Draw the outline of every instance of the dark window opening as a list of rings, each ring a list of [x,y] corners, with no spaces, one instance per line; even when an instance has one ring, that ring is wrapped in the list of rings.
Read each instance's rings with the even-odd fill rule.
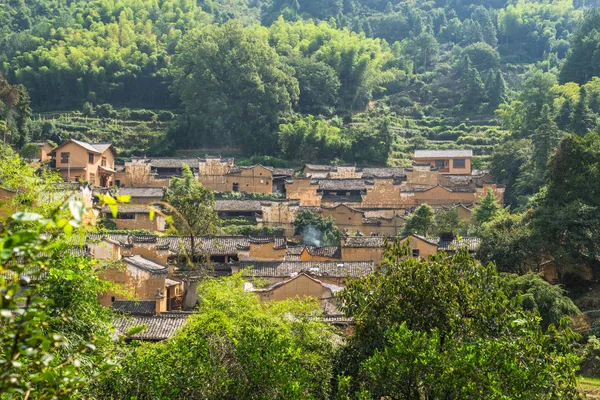
[[[94,154],[92,153],[88,153],[88,162],[89,164],[93,164],[94,162]]]
[[[435,168],[440,169],[440,168],[444,168],[446,164],[445,161],[446,160],[436,160],[435,163]]]
[[[61,163],[68,163],[70,158],[70,152],[61,152]]]
[[[232,190],[234,192],[238,192],[239,190],[239,183],[233,183]]]
[[[134,220],[135,218],[135,214],[133,213],[117,213],[116,219],[125,220]],[[110,216],[113,214],[107,214]]]
[[[415,257],[419,257],[420,255],[420,250],[418,249],[412,249],[412,256]]]
[[[453,162],[453,167],[456,168],[465,168],[466,163],[465,160],[466,159],[454,159]]]

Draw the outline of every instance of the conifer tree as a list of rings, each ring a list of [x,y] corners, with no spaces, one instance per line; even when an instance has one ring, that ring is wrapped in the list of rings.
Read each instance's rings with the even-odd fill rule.
[[[568,130],[571,124],[571,117],[573,113],[574,106],[572,101],[570,98],[566,98],[562,105],[556,121],[559,129],[564,131]]]
[[[466,69],[460,80],[460,86],[463,92],[462,104],[465,111],[474,111],[485,96],[485,88],[479,72],[471,66],[470,58],[466,55],[465,64]]]
[[[491,220],[499,214],[502,208],[492,191],[488,191],[485,197],[483,197],[473,211],[473,216],[478,225],[480,225]]]
[[[582,136],[591,131],[596,125],[596,116],[592,113],[587,104],[587,91],[583,85],[580,89],[580,95],[579,100],[575,106],[571,119],[571,130],[576,133]]]
[[[496,108],[507,100],[507,90],[506,83],[503,77],[502,73],[499,69],[494,73],[492,73],[490,77],[490,86],[486,87],[490,106],[495,109]]]
[[[559,130],[553,118],[549,105],[544,105],[542,111],[539,128],[535,132],[532,139],[533,145],[533,160],[536,180],[541,181],[545,173],[550,156],[558,141]]]

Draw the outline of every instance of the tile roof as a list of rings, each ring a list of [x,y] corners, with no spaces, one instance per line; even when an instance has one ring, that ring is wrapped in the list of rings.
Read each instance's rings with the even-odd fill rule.
[[[448,150],[415,150],[414,157],[415,159],[422,158],[447,158],[464,157],[466,158],[473,157],[473,150],[450,149]]]
[[[327,165],[309,164],[305,164],[303,168],[307,168],[311,170],[318,171],[332,171],[336,168],[335,167]]]
[[[319,280],[314,278],[308,274],[304,272],[302,272],[290,278],[290,279],[275,283],[269,287],[260,289],[253,290],[256,292],[268,292],[285,285],[295,280],[302,276],[305,276],[314,281],[325,288],[329,290],[334,294],[344,289],[337,285],[324,283]]]
[[[244,276],[263,277],[289,277],[295,274],[306,272],[312,276],[331,277],[358,277],[370,275],[374,270],[374,261],[335,262],[334,261],[316,262],[288,261],[252,261],[248,260],[240,262],[240,266],[244,271]]]
[[[309,254],[313,256],[317,256],[333,258],[341,258],[341,248],[338,246],[306,246],[305,248]]]
[[[102,153],[106,150],[112,146],[112,144],[110,143],[93,143],[92,146],[96,149],[101,153]]]
[[[477,237],[462,237],[460,238],[455,238],[452,240],[443,240],[440,238],[438,238],[437,243],[440,250],[451,251],[459,249],[464,248],[471,252],[476,252],[479,248],[481,241],[481,239]]]
[[[366,189],[366,185],[363,179],[327,179],[325,180],[318,180],[319,190],[338,190],[342,191],[345,190],[349,191],[364,190]]]
[[[144,205],[124,204],[118,204],[118,213],[128,213],[147,214],[151,212],[148,207]],[[107,213],[107,214],[112,212],[109,206],[103,206],[101,210],[102,213]]]
[[[273,168],[273,175],[293,176],[295,175],[295,169],[293,168]]]
[[[270,236],[268,237],[249,237],[248,239],[249,243],[260,244],[273,243],[274,249],[283,249],[287,247],[287,240],[285,236]]]
[[[144,161],[148,163],[155,168],[182,168],[182,164],[187,164],[191,168],[196,170],[199,166],[199,158],[185,158],[159,157],[157,158],[132,158],[132,160],[140,161]]]
[[[82,147],[91,152],[96,153],[102,153],[102,151],[101,151],[93,145],[89,143],[73,139],[70,139],[70,141]],[[62,146],[63,145],[59,145],[57,148]]]
[[[384,237],[378,236],[374,237],[362,236],[355,236],[353,237],[348,237],[345,242],[344,247],[353,248],[384,248]],[[388,240],[393,240],[392,238]]]
[[[122,257],[122,261],[137,268],[153,273],[167,273],[168,271],[167,267],[145,258],[139,255],[128,257]]]
[[[129,314],[133,315],[146,316],[154,316],[156,313],[156,300],[115,300],[112,304],[111,308],[115,311]]]
[[[145,325],[146,329],[127,338],[129,340],[152,341],[159,341],[168,339],[180,328],[185,325],[188,316],[184,314],[169,316],[162,314],[159,316],[142,316],[122,318],[124,317],[112,319],[117,333],[123,335],[130,329],[137,326]]]
[[[126,187],[122,188],[119,188],[117,193],[120,195],[127,195],[133,198],[140,197],[145,197],[162,198],[163,192],[163,188],[149,187],[146,188],[142,187]]]
[[[362,173],[362,178],[383,178],[402,177],[406,176],[406,169],[402,168],[392,167],[388,167],[384,168],[363,168]]]
[[[261,200],[245,199],[217,199],[215,201],[214,210],[218,212],[231,211],[261,211]]]

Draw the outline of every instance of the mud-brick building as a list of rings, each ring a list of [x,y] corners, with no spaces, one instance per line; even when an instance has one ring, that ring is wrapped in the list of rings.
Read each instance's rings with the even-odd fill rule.
[[[120,287],[121,293],[109,292],[100,297],[100,303],[106,306],[111,306],[114,301],[121,299],[147,300],[156,302],[156,311],[162,312],[174,309],[181,309],[183,297],[183,286],[182,282],[168,277],[168,267],[140,256],[122,257],[120,265],[108,265],[100,274],[101,279],[115,283]]]
[[[198,179],[202,184],[211,189],[218,192],[227,192],[268,193],[285,193],[285,180],[292,177],[294,173],[293,169],[274,168],[269,166],[256,165],[250,166],[236,166],[233,159],[229,158],[211,157],[207,157],[199,160]]]
[[[404,213],[393,209],[387,210],[367,211],[355,208],[343,203],[331,207],[321,206],[321,215],[326,218],[330,217],[334,219],[337,227],[342,231],[349,233],[356,233],[368,236],[395,236],[401,229],[405,222]]]
[[[115,217],[108,206],[103,207],[101,211],[101,217],[114,223],[117,229],[122,230],[146,230],[151,232],[164,231],[166,228],[166,224],[165,220],[161,215],[155,214],[153,219],[150,218],[150,211],[149,207],[142,205],[125,204],[118,206],[118,211]]]
[[[117,192],[118,195],[125,196],[130,196],[130,204],[145,205],[161,201],[163,194],[163,187],[120,187]]]
[[[443,174],[466,175],[471,174],[471,164],[473,156],[473,150],[415,150],[413,159],[415,163],[422,164],[429,164],[438,171]]]
[[[336,293],[340,292],[343,288],[337,285],[326,283],[320,280],[316,279],[305,273],[301,273],[289,279],[274,284],[269,287],[261,289],[250,289],[256,293],[261,301],[283,301],[289,299],[299,299],[314,298],[318,300],[325,315],[341,315],[334,297]]]
[[[66,142],[56,147],[49,155],[51,158],[51,165],[57,169],[64,180],[68,182],[89,182],[92,186],[109,187],[115,185],[115,169],[114,160],[116,155],[116,151],[110,143],[96,143],[92,144],[81,141],[71,139]]]
[[[346,280],[370,275],[374,271],[375,265],[372,261],[349,262],[343,261],[329,261],[315,262],[311,261],[307,262],[301,261],[266,261],[262,262],[249,260],[240,261],[240,267],[246,280],[251,281],[257,278],[266,279],[272,284],[284,281],[302,273],[305,273],[325,283],[343,286]]]
[[[246,199],[216,199],[215,201],[214,210],[217,212],[220,219],[225,220],[237,219],[255,222],[262,219],[262,208],[260,200]]]
[[[188,165],[194,174],[198,172],[199,158],[173,158],[167,157],[163,158],[159,157],[153,158],[137,158],[133,157],[130,162],[126,162],[123,168],[118,170],[115,177],[116,185],[120,187],[167,187],[171,178],[175,176],[178,177],[182,175],[183,164]]]

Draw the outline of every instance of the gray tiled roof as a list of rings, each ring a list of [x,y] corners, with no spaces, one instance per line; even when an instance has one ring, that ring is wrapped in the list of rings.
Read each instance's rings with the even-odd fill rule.
[[[197,169],[199,165],[199,158],[174,158],[168,157],[162,158],[148,158],[147,159],[141,158],[134,158],[131,160],[141,161],[145,161],[155,168],[182,168],[182,164],[186,164],[193,169]]]
[[[180,328],[184,325],[187,320],[186,315],[181,314],[176,316],[142,316],[122,318],[114,318],[113,323],[118,334],[124,335],[131,328],[142,325],[146,326],[145,330],[126,339],[130,340],[151,341],[159,341],[168,339]]]
[[[340,247],[336,246],[306,246],[306,249],[309,254],[314,256],[318,256],[334,258],[341,258],[341,251]]]
[[[315,171],[332,171],[336,168],[335,167],[327,165],[309,164],[305,164],[304,167]]]
[[[318,180],[319,190],[338,190],[342,191],[345,190],[349,191],[364,190],[366,189],[366,185],[363,179],[329,179],[325,180]]]
[[[122,260],[126,263],[140,269],[153,273],[167,273],[168,269],[166,266],[162,265],[138,255],[128,257],[123,257]]]
[[[156,313],[156,300],[115,300],[111,306],[114,311],[125,313],[133,315],[146,316],[154,316]]]
[[[479,248],[481,241],[481,239],[477,237],[461,237],[460,240],[456,238],[452,240],[446,240],[438,239],[437,242],[440,250],[453,251],[461,248],[465,248],[472,252],[476,252]]]
[[[449,158],[464,157],[466,158],[473,157],[473,150],[448,149],[450,150],[415,150],[414,157],[415,159],[422,158]]]
[[[119,188],[118,193],[120,195],[126,195],[130,196],[134,199],[137,197],[149,197],[161,199],[163,195],[163,188],[151,187],[146,188],[140,187],[126,187],[124,188]]]
[[[374,261],[332,262],[334,261],[320,262],[282,261],[269,261],[265,262],[255,261],[241,261],[240,265],[242,269],[253,267],[244,271],[244,275],[258,277],[288,277],[294,274],[304,272],[314,276],[343,278],[344,277],[358,277],[370,275],[374,270]]]
[[[406,171],[404,168],[390,167],[384,168],[363,168],[362,173],[362,178],[384,178],[401,177],[406,176]]]
[[[118,213],[125,213],[146,214],[150,214],[150,209],[146,206],[142,205],[126,204],[119,204],[117,208]],[[113,213],[108,206],[103,206],[101,210],[102,213]]]
[[[384,238],[379,236],[374,237],[362,236],[356,236],[354,237],[348,237],[345,243],[344,247],[355,248],[380,248],[384,247]],[[387,240],[393,240],[392,238]]]
[[[261,200],[245,199],[219,199],[215,201],[214,210],[218,212],[231,211],[261,211]]]
[[[112,146],[112,144],[108,143],[93,143],[92,146],[96,149],[101,153],[102,153],[106,150]]]
[[[273,175],[290,176],[294,176],[295,174],[295,169],[293,168],[273,168]]]

